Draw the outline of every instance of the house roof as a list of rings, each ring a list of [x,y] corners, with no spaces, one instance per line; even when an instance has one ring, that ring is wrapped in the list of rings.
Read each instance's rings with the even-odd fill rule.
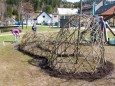
[[[58,8],[58,14],[61,15],[74,15],[78,13],[78,9],[70,8]]]
[[[44,12],[42,12],[35,18],[39,17],[42,13],[46,13],[51,19],[51,17],[48,13]]]
[[[8,22],[8,21],[12,22],[16,22],[16,20],[12,18],[8,18],[4,21]]]
[[[99,15],[103,15],[106,16],[111,15],[115,13],[115,6],[112,7],[106,11]]]
[[[31,13],[30,15],[32,19],[36,19],[37,17],[40,13]]]
[[[107,5],[105,5],[99,8],[96,12],[96,14],[100,14],[106,11],[112,7],[115,6],[115,2],[112,3]]]

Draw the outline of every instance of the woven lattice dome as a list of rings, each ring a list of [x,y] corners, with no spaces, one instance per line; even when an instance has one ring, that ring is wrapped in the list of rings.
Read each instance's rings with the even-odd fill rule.
[[[101,67],[103,66],[105,62],[104,53],[103,40],[103,36],[102,32],[99,31],[99,27],[98,23],[95,19],[95,18],[91,16],[81,15],[75,15],[71,17],[70,16],[69,21],[68,20],[62,29],[61,27],[61,29],[53,40],[48,41],[47,45],[46,45],[49,50],[50,51],[46,53],[46,55],[48,58],[49,66],[53,69],[58,71],[62,73],[65,72],[69,73],[84,72],[95,72],[97,68]],[[69,28],[66,27],[70,26],[69,27]]]
[[[19,47],[22,50],[26,52],[29,52],[30,54],[45,57],[47,60],[47,65],[52,69],[57,71],[61,73],[72,73],[88,72],[92,73],[94,72],[104,65],[105,61],[104,54],[104,43],[103,38],[104,40],[103,33],[100,31],[98,23],[95,19],[95,18],[91,16],[81,15],[73,15],[75,16],[71,16],[69,19],[65,24],[63,28],[61,28],[59,32],[45,33],[38,33],[31,31],[25,34],[23,37]]]

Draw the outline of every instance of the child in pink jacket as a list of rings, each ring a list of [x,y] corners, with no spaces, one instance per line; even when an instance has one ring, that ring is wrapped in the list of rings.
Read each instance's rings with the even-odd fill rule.
[[[19,40],[16,38],[20,37],[21,30],[17,29],[15,29],[11,30],[11,31],[15,38],[14,41],[17,42]]]

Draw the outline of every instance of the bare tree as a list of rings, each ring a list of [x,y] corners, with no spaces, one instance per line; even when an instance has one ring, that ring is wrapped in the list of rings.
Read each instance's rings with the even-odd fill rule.
[[[30,12],[31,14],[34,10],[34,9],[31,3],[29,2],[24,3],[22,4],[23,8],[22,10],[23,18],[24,19],[25,17],[26,21],[26,27],[27,29],[28,22],[29,16],[30,18]]]
[[[5,0],[0,0],[0,20],[3,21],[4,21],[5,17],[6,7]]]

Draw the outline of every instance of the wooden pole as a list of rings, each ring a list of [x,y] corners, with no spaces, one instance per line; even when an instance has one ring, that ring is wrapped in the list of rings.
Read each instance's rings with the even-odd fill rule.
[[[21,1],[21,18],[22,30],[23,28],[23,11],[22,0]]]
[[[80,0],[80,12],[79,19],[79,23],[78,36],[78,45],[79,47],[80,35],[81,24],[80,20],[81,22],[81,18],[80,18],[82,15],[82,0]]]
[[[80,0],[80,14],[82,14],[82,0]]]
[[[76,62],[77,64],[79,53],[79,46],[80,38],[80,34],[81,24],[80,20],[81,22],[82,10],[82,0],[80,0],[80,12],[79,19],[79,23],[78,34],[77,47],[77,51]]]
[[[81,23],[80,20],[81,22],[81,18],[80,18],[82,15],[82,0],[80,0],[80,14],[79,19],[79,23],[78,36],[78,42],[79,44],[80,36]]]
[[[19,18],[19,22],[21,22],[21,0],[19,3],[19,8],[18,6],[19,11],[18,12]]]
[[[113,28],[114,26],[114,16],[113,18]]]

